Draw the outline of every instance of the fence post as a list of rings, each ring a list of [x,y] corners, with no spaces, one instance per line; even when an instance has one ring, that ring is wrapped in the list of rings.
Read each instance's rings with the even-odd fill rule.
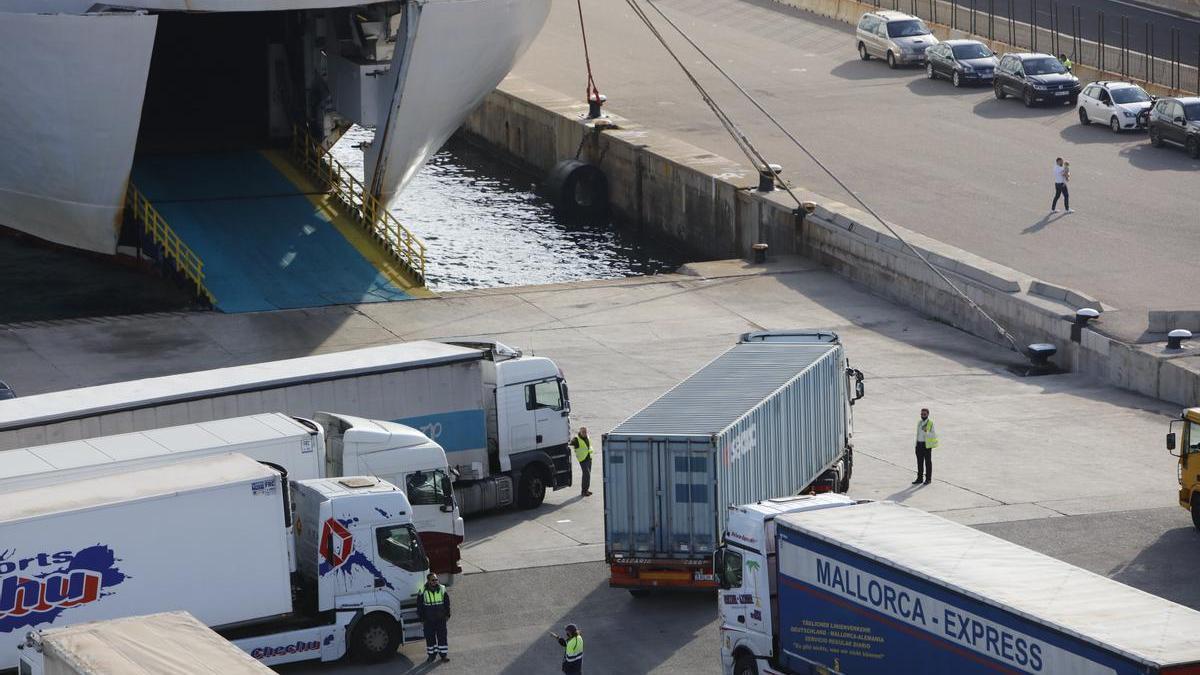
[[[1097,38],[1098,60],[1098,66],[1101,71],[1105,70],[1105,31],[1104,33],[1105,16],[1103,11],[1098,13],[1098,33]]]
[[[1007,5],[1007,9],[1009,29],[1009,35],[1008,44],[1011,45],[1016,46],[1015,41],[1015,34],[1014,15],[1013,0],[1008,0]]]
[[[1038,27],[1036,10],[1037,12],[1037,0],[1030,0],[1031,15],[1030,26],[1030,50],[1036,52],[1037,50],[1037,37]]]

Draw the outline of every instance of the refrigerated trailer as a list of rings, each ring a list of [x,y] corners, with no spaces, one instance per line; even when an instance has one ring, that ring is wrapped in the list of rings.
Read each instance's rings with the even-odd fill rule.
[[[778,331],[748,334],[736,345],[602,437],[603,451],[606,559],[610,567],[610,584],[640,596],[655,588],[716,588],[711,557],[719,542],[729,505],[804,492],[847,491],[853,468],[851,405],[863,395],[862,374],[849,366],[837,334],[829,332]]]
[[[5,494],[0,503],[0,669],[17,667],[17,649],[29,631],[169,610],[187,611],[266,665],[312,659],[337,660],[349,651],[371,661],[391,658],[401,642],[422,637],[413,595],[428,569],[403,491],[370,476],[283,482],[280,472],[240,454],[226,454],[51,484]]]
[[[279,413],[270,413],[94,438],[0,452],[0,494],[77,478],[126,471],[140,466],[159,465],[197,457],[235,452],[284,470],[291,481],[350,475],[373,475],[400,487],[409,499],[414,520],[433,571],[446,575],[460,572],[460,546],[464,538],[463,521],[453,501],[446,456],[442,448],[415,429],[399,424],[319,412],[320,423]]]
[[[1200,675],[1200,612],[1125,585],[969,527],[896,503],[819,502],[801,499],[781,502],[750,504],[732,509],[724,544],[715,557],[719,580],[720,650],[725,675],[895,674],[968,675],[987,673],[1023,673],[1037,675]]]
[[[156,614],[85,623],[62,628],[31,632],[19,650],[19,675],[196,675],[200,673],[227,675],[272,675],[271,670],[242,651],[186,612],[164,612]]]
[[[462,514],[513,505],[531,509],[542,503],[547,489],[560,489],[571,485],[569,398],[563,373],[551,359],[529,356],[497,342],[449,343],[418,341],[67,390],[0,401],[0,450],[62,442],[276,411],[315,420],[318,411],[331,411],[404,424],[418,429],[444,449],[455,476],[454,490]]]

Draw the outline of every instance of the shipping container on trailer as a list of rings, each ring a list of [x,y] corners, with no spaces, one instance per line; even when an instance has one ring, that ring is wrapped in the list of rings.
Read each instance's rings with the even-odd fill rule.
[[[848,367],[842,346],[834,333],[791,332],[752,334],[605,435],[602,440],[605,493],[605,538],[611,585],[630,589],[636,596],[656,587],[715,588],[711,556],[723,531],[728,506],[778,496],[794,495],[815,486],[845,492],[852,472],[851,378],[862,375]]]
[[[1195,675],[1200,673],[1200,612],[952,521],[889,501],[780,515],[776,518],[778,615],[775,637],[778,654],[754,656],[722,647],[727,673],[780,672],[795,675],[812,673],[814,667],[855,674],[920,672],[951,675],[1004,672],[1056,675]],[[745,625],[723,620],[722,635],[728,640],[745,632]]]
[[[176,611],[80,624],[62,628],[33,632],[20,650],[20,675],[130,675],[137,672],[146,675],[194,675],[198,673],[218,673],[222,675],[269,675],[273,672],[186,612]]]

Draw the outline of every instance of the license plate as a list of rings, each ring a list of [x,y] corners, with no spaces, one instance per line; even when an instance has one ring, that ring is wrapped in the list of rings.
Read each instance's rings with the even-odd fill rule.
[[[1059,91],[1054,93],[1055,96],[1066,96],[1070,93],[1066,91]]]
[[[715,575],[711,574],[704,574],[698,572],[694,574],[694,579],[697,581],[715,581]]]

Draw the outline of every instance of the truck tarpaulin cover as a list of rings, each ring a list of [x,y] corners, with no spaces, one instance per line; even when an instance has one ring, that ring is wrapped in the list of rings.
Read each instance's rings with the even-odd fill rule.
[[[198,673],[220,673],[224,675],[261,675],[273,672],[227,641],[186,612],[172,612],[83,624],[45,632],[43,636],[45,675],[194,675]]]
[[[881,503],[782,517],[779,535],[780,648],[794,672],[807,672],[808,663],[820,663],[846,673],[1017,673],[1075,675],[1193,672],[1193,668],[1171,669],[1200,659],[1200,613],[950,521],[896,504]]]

